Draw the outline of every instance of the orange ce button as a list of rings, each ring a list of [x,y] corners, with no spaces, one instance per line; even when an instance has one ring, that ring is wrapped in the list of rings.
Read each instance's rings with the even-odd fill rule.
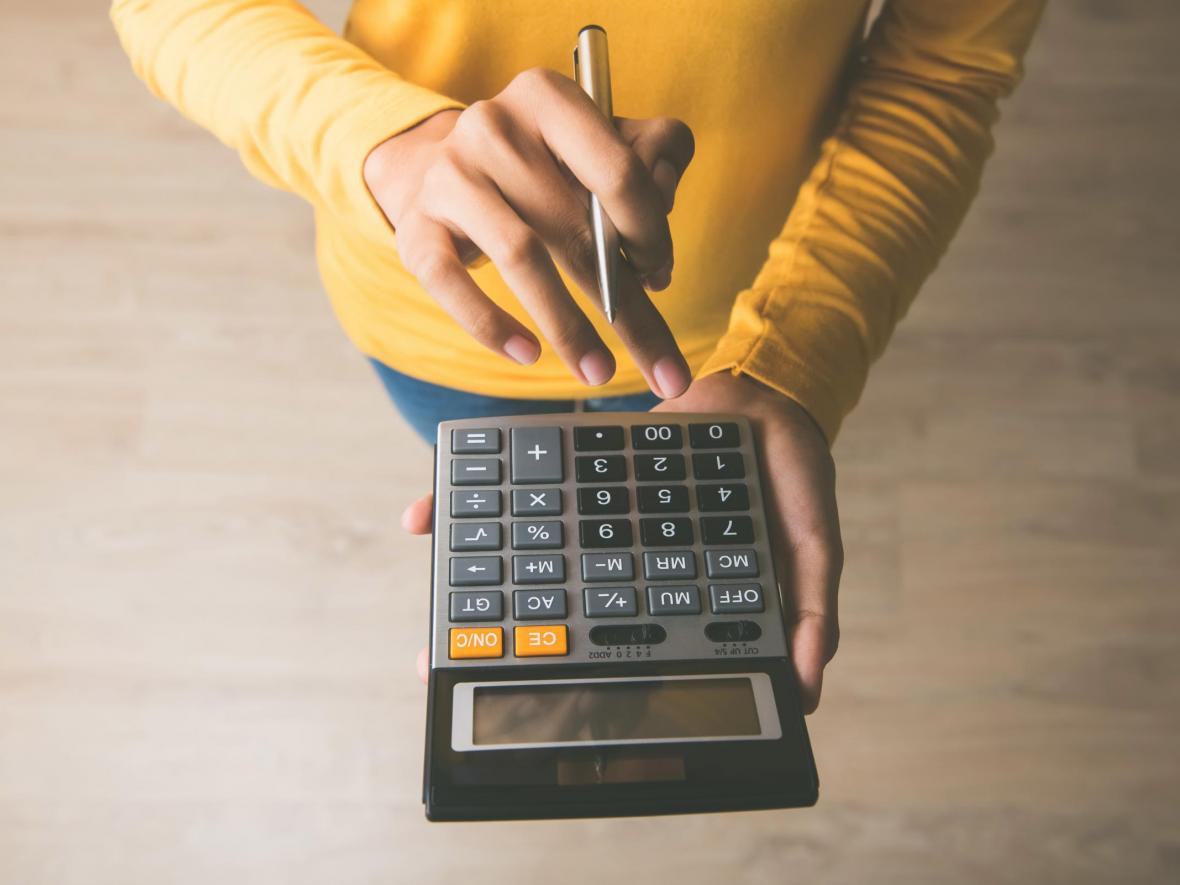
[[[514,630],[515,653],[516,657],[539,656],[559,656],[568,654],[567,626],[563,624],[557,625],[538,625],[516,626]]]
[[[503,657],[502,627],[472,627],[470,628],[451,628],[449,632],[449,655],[451,659],[488,658]]]

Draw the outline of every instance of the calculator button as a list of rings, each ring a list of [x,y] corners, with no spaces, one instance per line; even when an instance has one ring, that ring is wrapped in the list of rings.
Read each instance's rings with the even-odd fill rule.
[[[669,585],[665,586],[650,586],[646,588],[649,614],[654,616],[696,614],[701,612],[700,594],[698,587],[690,585]]]
[[[693,460],[694,476],[698,479],[739,479],[745,476],[744,464],[742,456],[739,452],[727,452],[723,453],[693,453]]]
[[[636,425],[632,427],[632,448],[637,449],[677,449],[683,447],[682,429],[676,425],[661,424],[663,425]]]
[[[624,429],[620,426],[590,426],[574,428],[573,433],[575,451],[602,451],[619,450],[624,447]]]
[[[467,557],[450,557],[450,585],[457,586],[493,585],[502,583],[502,558],[498,556],[471,556]]]
[[[562,589],[547,589],[543,590],[516,590],[513,595],[514,617],[518,620],[527,620],[565,618],[567,614],[566,591]]]
[[[588,588],[584,590],[584,613],[587,618],[608,617],[633,617],[638,615],[638,606],[636,589],[627,587],[606,587],[604,588]]]
[[[686,479],[685,459],[682,455],[674,454],[655,455],[651,454],[638,454],[634,456],[635,468],[635,480],[640,481],[674,481]]]
[[[564,556],[560,554],[544,555],[516,555],[512,557],[513,575],[513,583],[522,584],[554,583],[565,582]]]
[[[583,553],[581,557],[582,578],[587,582],[634,580],[634,564],[632,555],[629,551],[621,553]]]
[[[451,461],[451,481],[453,485],[477,485],[498,484],[501,480],[501,461],[497,458],[458,458]]]
[[[563,624],[555,625],[534,625],[514,626],[514,653],[516,657],[547,656],[560,656],[568,654],[568,635],[567,626]]]
[[[503,656],[503,629],[498,627],[465,627],[449,628],[449,655],[450,659],[498,658]]]
[[[451,518],[465,518],[501,515],[502,508],[501,494],[499,490],[466,491],[451,491]]]
[[[640,520],[640,534],[642,544],[647,547],[674,546],[689,545],[693,543],[693,529],[691,517],[671,517],[669,518],[645,518]]]
[[[537,516],[560,515],[562,511],[562,493],[560,489],[513,489],[511,495],[512,516]]]
[[[740,432],[737,423],[726,422],[709,424],[703,423],[689,425],[689,435],[692,448],[737,448],[740,444]]]
[[[510,430],[511,448],[511,479],[514,484],[531,483],[559,483],[564,479],[563,468],[561,430],[557,427],[515,427]]]
[[[502,546],[501,524],[497,522],[465,522],[451,524],[450,550],[454,552],[490,550],[499,550]]]
[[[740,577],[758,577],[757,553],[753,550],[731,550],[727,551],[707,550],[705,554],[707,576],[711,578]]]
[[[600,456],[578,456],[575,460],[575,471],[577,482],[584,483],[622,482],[626,480],[627,474],[625,457],[621,455],[602,455]]]
[[[704,511],[743,511],[749,509],[749,498],[747,485],[738,483],[733,484],[699,485],[696,488],[699,510]]]
[[[634,645],[648,645],[662,643],[668,637],[665,629],[659,624],[618,624],[596,625],[589,630],[589,637],[592,643],[601,646]]]
[[[654,580],[696,578],[696,570],[695,557],[692,551],[658,552],[647,551],[643,553],[645,579]]]
[[[588,548],[630,547],[633,542],[632,528],[629,519],[609,519],[605,520],[579,520],[579,534],[581,547]]]
[[[451,436],[451,453],[456,454],[495,454],[501,452],[501,431],[497,428],[473,428],[471,429],[453,429]]]
[[[724,622],[716,621],[705,625],[705,636],[713,642],[737,642],[754,641],[761,637],[761,627],[753,621],[743,620],[744,621]]]
[[[711,610],[715,614],[755,613],[765,611],[765,604],[761,585],[756,583],[725,585],[709,584],[709,591]]]
[[[613,486],[611,487],[581,487],[577,488],[578,513],[585,515],[598,515],[627,513],[630,509],[630,499],[628,487],[622,486]]]
[[[559,548],[563,546],[563,524],[557,520],[547,520],[545,521],[524,521],[512,523],[512,545],[514,549],[548,549]]]
[[[687,486],[641,486],[636,489],[639,513],[668,513],[685,512],[689,510],[689,496]]]
[[[701,529],[703,543],[707,545],[746,544],[752,543],[754,539],[752,519],[745,516],[722,516],[718,517],[701,517]]]
[[[503,616],[503,605],[502,592],[498,590],[492,591],[458,591],[450,593],[450,620],[456,622],[469,621],[500,620]]]

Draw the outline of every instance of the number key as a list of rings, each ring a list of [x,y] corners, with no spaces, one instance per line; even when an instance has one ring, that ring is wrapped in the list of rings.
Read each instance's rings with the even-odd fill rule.
[[[605,455],[601,456],[578,456],[575,460],[575,469],[577,482],[621,482],[627,479],[626,461],[623,455]]]
[[[683,480],[686,476],[686,470],[684,457],[678,454],[658,455],[636,454],[634,458],[635,464],[635,477],[637,481]]]
[[[701,517],[701,525],[703,542],[708,545],[748,544],[753,543],[753,526],[750,518],[743,516]]]
[[[738,483],[731,484],[705,485],[698,485],[696,489],[699,508],[702,511],[741,511],[749,509],[749,498],[747,485]]]
[[[697,424],[689,424],[689,434],[691,445],[695,448],[737,448],[740,443],[740,433],[737,423],[725,423]]]
[[[744,464],[742,456],[739,452],[727,452],[725,453],[699,453],[693,454],[693,465],[695,479],[737,479],[745,477]]]
[[[579,527],[580,540],[582,548],[629,547],[633,542],[632,530],[630,521],[626,519],[606,520],[579,520]]]
[[[638,510],[642,513],[670,513],[685,512],[689,510],[689,496],[687,487],[676,485],[672,486],[641,486],[637,488]]]
[[[627,513],[630,508],[629,490],[623,485],[613,487],[581,487],[577,488],[578,512],[585,515],[598,515]]]
[[[676,425],[637,425],[632,427],[632,445],[634,449],[670,449],[681,448],[683,444],[682,432],[680,427]]]
[[[640,520],[640,531],[642,544],[647,547],[689,545],[693,543],[693,529],[691,517],[675,517],[673,518],[645,518]]]

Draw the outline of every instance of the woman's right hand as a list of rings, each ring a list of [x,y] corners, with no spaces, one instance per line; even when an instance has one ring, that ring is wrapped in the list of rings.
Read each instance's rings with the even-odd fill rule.
[[[597,292],[593,239],[589,224],[589,193],[595,193],[618,230],[628,261],[620,264],[615,329],[655,393],[668,399],[688,388],[692,375],[669,329],[644,290],[668,287],[674,255],[667,219],[679,181],[695,150],[688,126],[673,119],[617,120],[614,127],[575,82],[551,70],[535,69],[519,74],[500,94],[462,110],[441,112],[376,147],[365,160],[364,175],[369,189],[396,231],[401,261],[449,314],[478,342],[525,365],[537,360],[541,345],[527,328],[498,306],[474,283],[465,266],[486,254],[573,374],[586,385],[602,385],[614,375],[616,361],[570,294],[554,264],[555,259],[584,292]]]

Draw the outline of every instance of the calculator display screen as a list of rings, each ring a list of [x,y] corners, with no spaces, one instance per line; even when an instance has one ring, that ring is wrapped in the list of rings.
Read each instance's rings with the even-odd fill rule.
[[[767,711],[760,717],[756,688],[762,688],[750,675],[731,677],[583,680],[473,685],[471,690],[471,749],[493,746],[536,746],[777,737],[762,727]]]

